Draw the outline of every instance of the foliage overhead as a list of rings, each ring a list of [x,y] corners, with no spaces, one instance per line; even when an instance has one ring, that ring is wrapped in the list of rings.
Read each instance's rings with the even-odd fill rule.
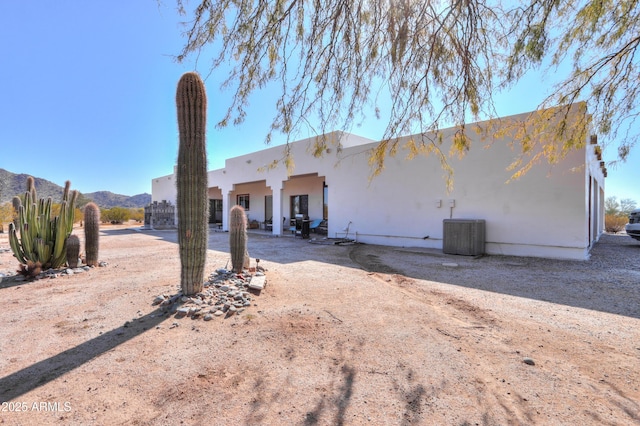
[[[559,105],[570,106],[587,99],[590,113],[584,115],[582,127],[619,141],[617,158],[625,160],[638,135],[630,129],[638,116],[638,95],[640,87],[637,50],[640,39],[640,8],[637,1],[593,0],[589,1],[529,0],[525,3],[473,0],[443,2],[416,0],[243,0],[176,0],[178,10],[185,18],[185,43],[177,61],[203,54],[205,47],[214,47],[210,71],[233,65],[222,86],[235,94],[218,126],[243,123],[252,93],[271,84],[279,85],[279,98],[275,101],[272,128],[265,140],[270,141],[274,131],[288,136],[305,126],[320,135],[338,128],[347,130],[372,115],[388,123],[380,149],[374,153],[372,162],[378,172],[384,165],[384,156],[396,153],[399,135],[427,133],[451,124],[460,128],[449,141],[460,155],[469,149],[470,140],[465,122],[496,118],[493,95],[512,86],[529,70],[545,65],[552,72],[561,72],[565,63],[572,67],[539,106],[539,111]],[[436,131],[435,136],[413,141],[416,153],[435,153],[446,166],[447,153],[440,150],[443,141]],[[584,144],[585,131],[565,132],[566,115],[555,118],[556,132],[570,149]],[[547,156],[549,138],[528,138],[521,152],[542,152],[542,157],[554,162],[557,149]],[[327,141],[320,137],[314,152],[321,153]]]

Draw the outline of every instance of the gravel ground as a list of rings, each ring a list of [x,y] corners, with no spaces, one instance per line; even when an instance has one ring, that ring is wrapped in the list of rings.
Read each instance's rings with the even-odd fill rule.
[[[527,257],[497,256],[468,257],[446,255],[436,250],[407,249],[360,245],[354,246],[351,257],[369,270],[390,273],[401,273],[415,278],[555,303],[640,318],[640,243],[624,234],[604,234],[595,245],[588,261],[559,260]],[[456,263],[458,267],[446,267],[442,263]]]
[[[640,425],[640,346],[639,275],[640,243],[624,235],[604,235],[596,245],[589,261],[582,262],[501,256],[468,257],[445,255],[438,251],[356,244],[343,246],[317,241],[250,234],[249,255],[267,269],[267,286],[242,314],[208,321],[169,316],[151,303],[158,294],[175,294],[180,275],[175,231],[136,231],[107,226],[101,229],[100,257],[108,266],[73,275],[27,282],[5,277],[0,284],[3,307],[0,318],[0,424],[5,425],[129,425],[222,424],[269,425],[563,425]],[[228,263],[228,233],[211,232],[206,270],[213,271]],[[16,265],[9,252],[0,252],[0,272],[12,272]],[[9,246],[0,234],[0,248]]]

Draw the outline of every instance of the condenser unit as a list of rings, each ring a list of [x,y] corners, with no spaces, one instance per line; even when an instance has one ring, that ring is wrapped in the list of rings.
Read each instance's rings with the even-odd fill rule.
[[[445,219],[443,222],[443,252],[447,254],[468,255],[472,256],[485,254],[485,220],[477,219]]]

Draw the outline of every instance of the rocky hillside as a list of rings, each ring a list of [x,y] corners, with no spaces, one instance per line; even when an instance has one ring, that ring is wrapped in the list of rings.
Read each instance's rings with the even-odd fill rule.
[[[82,194],[87,198],[91,200],[99,206],[107,208],[117,206],[121,207],[134,208],[143,207],[151,203],[151,194],[140,194],[132,196],[128,196],[117,194],[107,191],[99,191],[97,192]]]
[[[98,192],[82,194],[80,204],[86,204],[86,202],[93,201],[99,206],[105,208],[118,207],[137,208],[147,206],[151,201],[151,195],[146,193],[132,196],[121,195],[106,191],[98,191]],[[16,174],[0,168],[0,205],[10,201],[16,195],[21,194],[25,191],[26,187],[27,174]],[[42,197],[46,198],[50,196],[55,202],[60,200],[62,196],[63,187],[56,184],[45,179],[39,178],[34,176],[38,197]]]

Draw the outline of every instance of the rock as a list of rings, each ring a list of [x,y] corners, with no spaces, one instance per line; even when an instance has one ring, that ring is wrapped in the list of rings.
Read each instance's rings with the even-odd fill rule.
[[[257,290],[261,290],[265,288],[266,282],[266,278],[264,275],[260,276],[254,276],[249,283],[249,288]]]
[[[535,365],[535,361],[531,358],[525,357],[523,360],[524,363],[528,365]]]
[[[75,272],[71,269],[69,268],[65,270],[65,273],[68,275],[73,275],[74,273]]]
[[[215,317],[227,314],[229,316],[240,313],[251,306],[252,294],[248,290],[252,288],[263,289],[266,283],[266,278],[263,274],[247,275],[235,274],[224,269],[220,269],[210,275],[209,281],[205,282],[203,291],[191,297],[187,297],[179,290],[177,294],[171,295],[162,294],[155,296],[151,305],[159,305],[163,307],[161,315],[171,315],[175,314],[175,318],[189,317],[193,319],[202,319],[209,321]]]
[[[98,265],[100,267],[105,267],[109,264],[107,262],[101,261],[100,261]]]
[[[460,266],[456,263],[448,263],[444,262],[446,263],[442,263],[442,266],[449,267],[456,267]]]

